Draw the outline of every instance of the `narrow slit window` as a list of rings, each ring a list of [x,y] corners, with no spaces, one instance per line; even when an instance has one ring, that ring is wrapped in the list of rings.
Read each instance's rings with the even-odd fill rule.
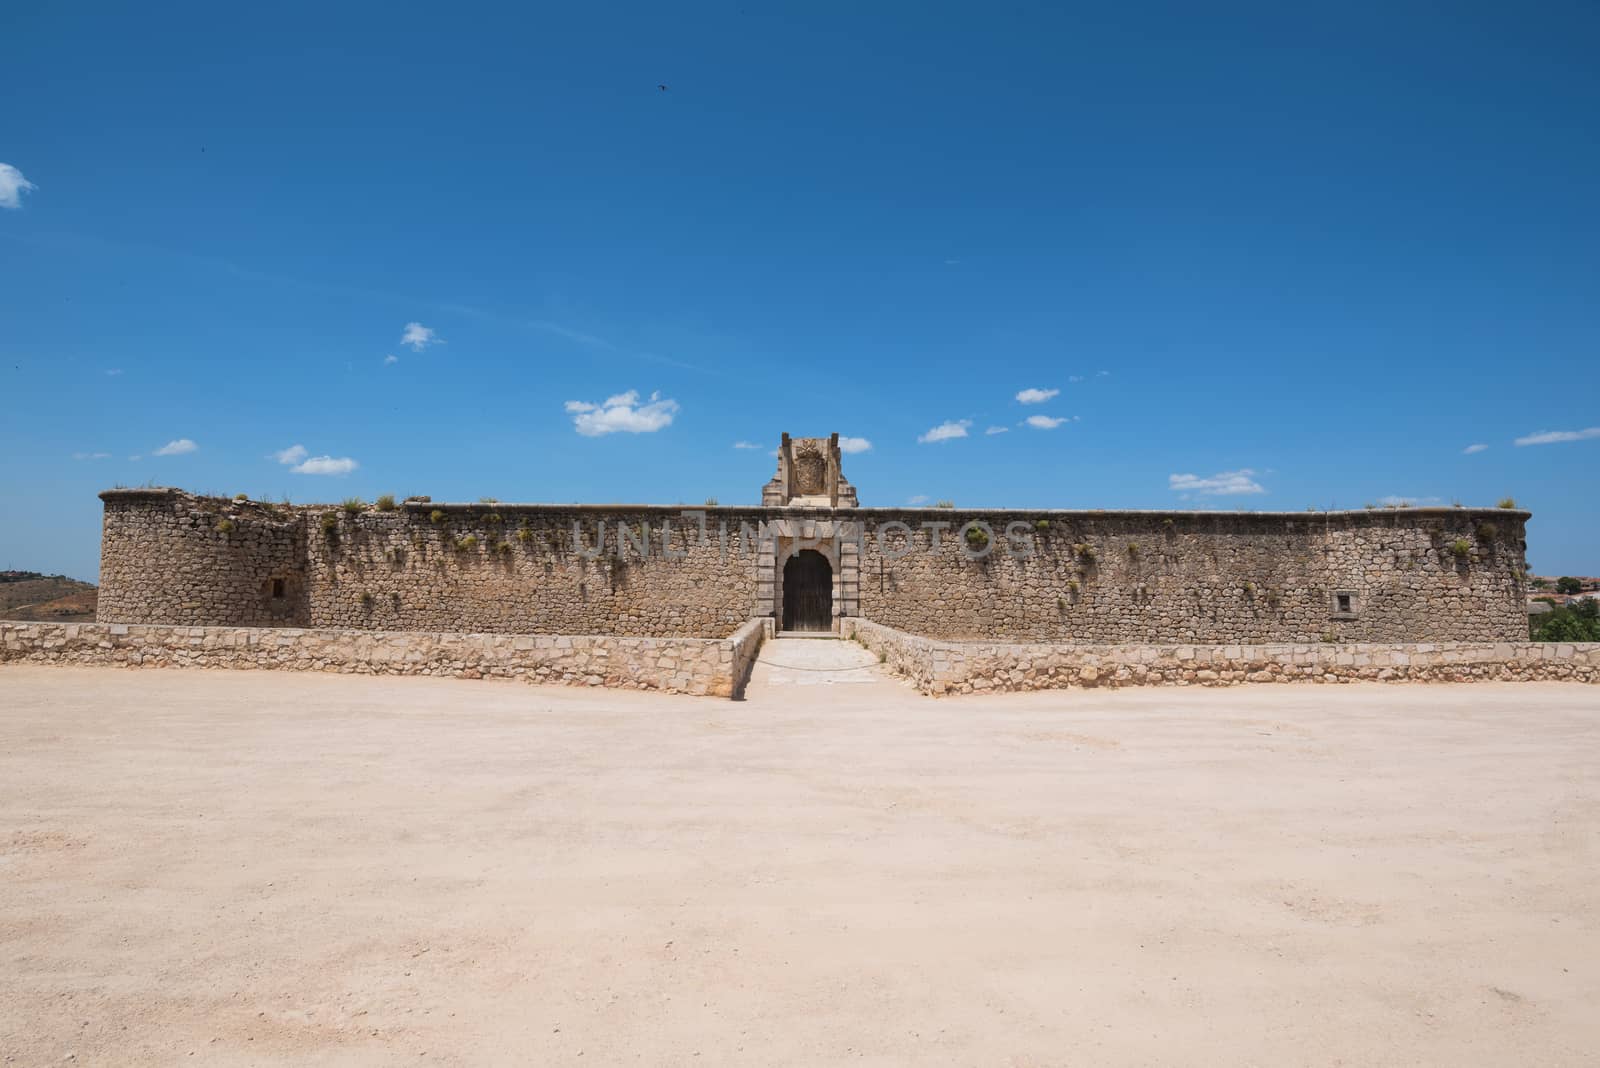
[[[285,595],[285,580],[282,578],[273,578],[271,586],[271,596],[275,599],[282,599]]]

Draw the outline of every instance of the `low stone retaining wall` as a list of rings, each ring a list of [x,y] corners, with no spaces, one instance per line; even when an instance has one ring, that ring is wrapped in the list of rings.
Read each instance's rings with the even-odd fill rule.
[[[0,622],[0,661],[141,667],[185,667],[315,671],[344,673],[523,679],[530,682],[613,687],[727,697],[740,695],[766,630],[763,620],[752,620],[726,639],[396,632],[354,630],[175,626],[133,624]]]
[[[1226,685],[1250,682],[1291,682],[1416,681],[1420,682],[1548,680],[1600,683],[1600,643],[1480,643],[1191,645],[1074,645],[1054,643],[1022,644],[935,640],[855,618],[842,620],[841,634],[878,653],[887,667],[909,679],[921,691],[932,695],[1073,687],[1151,685]]]

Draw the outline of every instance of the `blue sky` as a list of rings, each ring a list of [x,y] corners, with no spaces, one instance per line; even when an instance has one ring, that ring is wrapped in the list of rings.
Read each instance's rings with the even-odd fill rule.
[[[0,21],[0,439],[1,565],[95,576],[100,488],[153,483],[305,501],[422,493],[441,499],[755,503],[779,433],[848,435],[871,444],[845,459],[865,505],[949,498],[964,506],[1253,508],[1357,507],[1390,498],[1489,505],[1509,494],[1534,511],[1528,558],[1538,572],[1600,572],[1600,403],[1600,8],[1589,2],[1531,4],[1169,5],[924,4],[298,5],[11,5]]]

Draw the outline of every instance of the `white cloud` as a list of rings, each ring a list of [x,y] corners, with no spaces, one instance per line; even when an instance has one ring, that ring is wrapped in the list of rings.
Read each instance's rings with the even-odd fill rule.
[[[316,475],[345,475],[356,469],[359,465],[353,458],[336,458],[329,456],[318,456],[306,460],[291,468],[293,473]]]
[[[1073,375],[1069,376],[1069,383],[1075,384],[1083,382],[1086,379],[1081,375]]]
[[[574,415],[574,424],[579,434],[586,436],[600,436],[614,432],[647,433],[658,431],[670,425],[680,406],[675,400],[661,398],[659,393],[652,393],[647,403],[640,404],[638,392],[630,390],[622,394],[611,396],[600,404],[581,401],[567,401],[564,406],[566,411]]]
[[[1033,415],[1024,420],[1025,425],[1037,429],[1053,429],[1068,421],[1065,417],[1051,417],[1043,415]]]
[[[734,443],[733,448],[740,450],[758,450],[762,448],[761,445],[741,440]]]
[[[1054,388],[1048,389],[1028,388],[1020,391],[1015,395],[1015,399],[1021,404],[1033,404],[1042,403],[1051,399],[1058,395],[1061,390]]]
[[[79,461],[90,461],[110,458],[111,454],[106,452],[78,452],[72,454],[72,459]]]
[[[154,455],[163,456],[170,456],[181,455],[194,452],[198,449],[198,445],[191,439],[183,438],[171,441],[154,451]]]
[[[1441,503],[1441,499],[1435,496],[1419,497],[1414,497],[1394,495],[1390,495],[1380,498],[1380,503],[1387,507],[1395,508],[1437,504]]]
[[[1204,478],[1191,474],[1170,474],[1169,479],[1169,488],[1174,491],[1205,496],[1243,495],[1266,493],[1265,489],[1253,479],[1257,472],[1252,469],[1241,469],[1235,471],[1223,472]]]
[[[1009,428],[1002,426],[991,426],[986,429],[985,434],[988,435],[994,435],[1003,434],[1009,432]]]
[[[936,443],[954,439],[967,437],[972,420],[960,420],[958,421],[947,421],[931,429],[917,439],[919,443]]]
[[[1110,372],[1106,370],[1101,370],[1097,372],[1097,377],[1106,377],[1110,375]]]
[[[1540,445],[1545,444],[1571,442],[1596,438],[1600,438],[1600,427],[1591,427],[1574,431],[1545,431],[1515,439],[1514,444],[1518,446]]]
[[[1486,444],[1477,443],[1469,445],[1462,450],[1464,454],[1468,455],[1478,453],[1486,450],[1490,447]]]
[[[429,345],[443,343],[443,339],[439,338],[434,330],[416,322],[408,322],[405,327],[400,343],[411,347],[413,351],[420,352]]]
[[[288,465],[296,464],[305,459],[308,454],[308,450],[303,445],[295,444],[283,450],[273,453],[272,458],[278,463]]]
[[[871,443],[867,438],[840,436],[839,441],[840,452],[847,454],[861,453],[871,449]]]
[[[392,354],[387,354],[383,361],[385,365],[392,365],[399,362],[399,358]]]
[[[32,192],[36,187],[24,177],[18,169],[10,164],[0,163],[0,207],[15,210],[21,208],[21,192]]]
[[[926,495],[919,494],[910,497],[907,501],[907,505],[916,506],[926,504],[930,498]]]
[[[113,377],[123,375],[122,369],[118,368],[105,370],[105,375]]]

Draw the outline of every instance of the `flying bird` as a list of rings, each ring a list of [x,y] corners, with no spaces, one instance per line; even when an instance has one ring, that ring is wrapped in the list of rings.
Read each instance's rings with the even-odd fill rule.
[[[658,84],[657,89],[663,92],[668,91],[669,87],[664,84]]]

